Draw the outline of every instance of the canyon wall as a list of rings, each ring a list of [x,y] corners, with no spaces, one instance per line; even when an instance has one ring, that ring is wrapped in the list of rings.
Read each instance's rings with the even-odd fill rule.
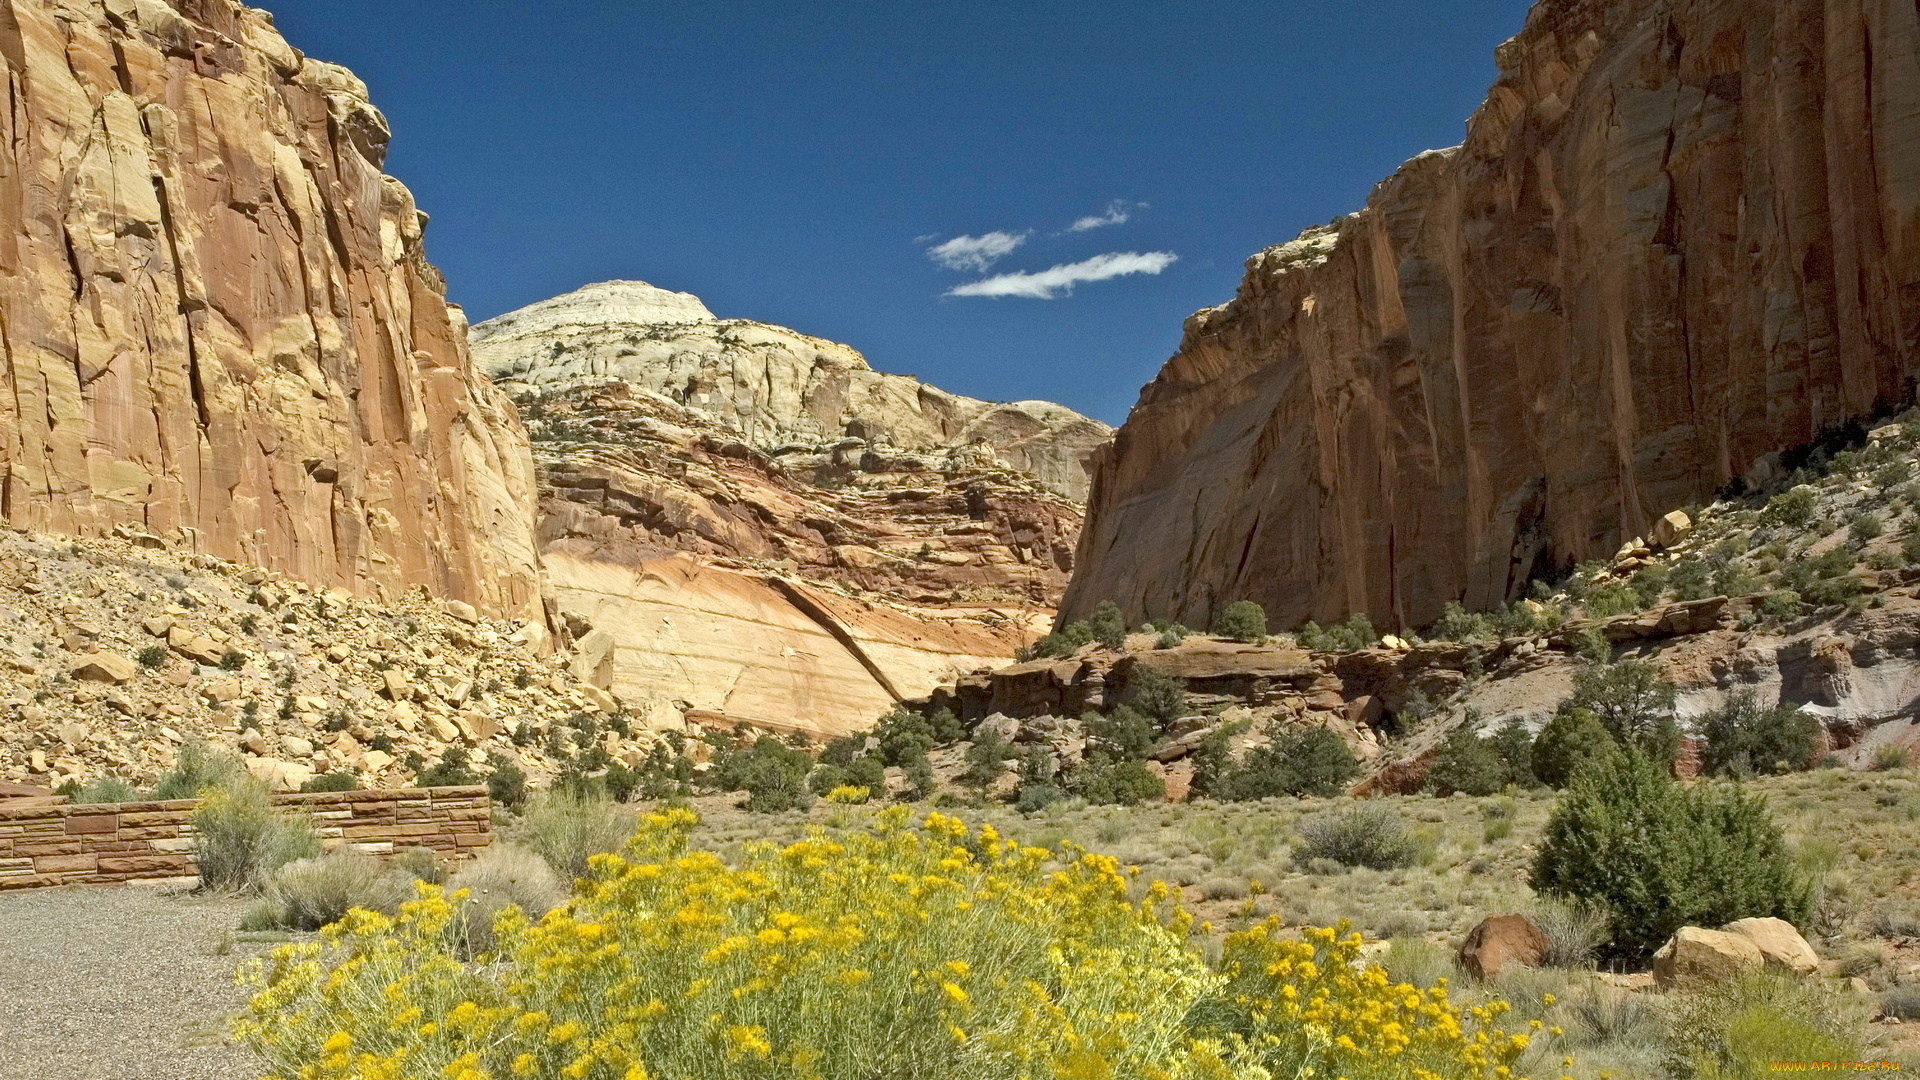
[[[1517,597],[1533,574],[1612,552],[1670,509],[1703,500],[1731,479],[1768,473],[1773,452],[1810,441],[1825,428],[1911,397],[1920,329],[1920,17],[1911,3],[1860,0],[1541,0],[1519,35],[1498,49],[1500,75],[1457,148],[1420,155],[1375,189],[1363,211],[1253,257],[1234,300],[1191,317],[1180,350],[1145,390],[1111,448],[1101,454],[1066,615],[1112,597],[1130,614],[1205,624],[1220,605],[1246,597],[1265,604],[1277,627],[1364,611],[1386,626],[1424,625],[1451,599],[1484,608]]]
[[[496,614],[538,611],[531,456],[512,407],[470,364],[465,324],[421,247],[426,219],[401,183],[381,173],[390,131],[361,82],[345,69],[305,58],[278,36],[267,13],[225,0],[0,0],[0,52],[6,108],[0,110],[0,519],[15,526],[88,536],[122,528],[172,536],[185,547],[377,597],[417,585]]]

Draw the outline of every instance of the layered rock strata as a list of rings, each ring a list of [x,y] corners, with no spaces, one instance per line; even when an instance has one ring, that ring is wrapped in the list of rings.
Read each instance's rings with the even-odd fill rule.
[[[604,660],[603,680],[652,727],[676,727],[685,720],[833,734],[866,726],[904,697],[920,695],[972,668],[1003,662],[1043,631],[1067,582],[1080,509],[976,446],[920,454],[877,442],[843,438],[826,447],[757,448],[712,415],[622,381],[550,392],[528,410],[542,481],[540,542],[553,600],[570,632]]]
[[[127,524],[224,558],[270,567],[318,585],[390,597],[415,584],[501,615],[537,611],[530,455],[512,409],[468,361],[464,321],[421,248],[426,219],[404,186],[381,172],[390,131],[359,80],[343,68],[305,58],[277,34],[267,13],[227,0],[15,0],[0,7],[0,52],[7,106],[0,114],[0,516],[12,525],[93,536]]]
[[[750,445],[768,449],[792,445],[830,446],[849,438],[920,452],[982,447],[1056,494],[1084,504],[1087,493],[1087,461],[1112,433],[1105,425],[1051,402],[994,403],[951,394],[910,377],[877,372],[851,347],[752,320],[715,318],[697,298],[636,282],[615,281],[597,284],[476,325],[472,334],[474,358],[502,387],[519,398],[618,379],[719,419]]]
[[[1610,553],[1672,508],[1702,501],[1731,479],[1769,468],[1768,454],[1808,442],[1825,428],[1911,397],[1920,326],[1920,16],[1912,9],[1852,0],[1543,0],[1498,55],[1500,75],[1459,148],[1420,155],[1375,189],[1365,210],[1254,257],[1234,300],[1191,317],[1179,352],[1145,390],[1110,451],[1102,453],[1066,615],[1083,616],[1102,598],[1118,600],[1129,613],[1204,625],[1221,604],[1251,597],[1283,626],[1365,612],[1385,625],[1424,626],[1451,599],[1482,609],[1517,597],[1533,574]]]

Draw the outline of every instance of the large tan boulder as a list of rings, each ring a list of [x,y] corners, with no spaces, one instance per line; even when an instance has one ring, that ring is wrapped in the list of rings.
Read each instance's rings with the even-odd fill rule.
[[[118,654],[103,652],[94,652],[82,657],[71,669],[71,677],[76,680],[116,684],[126,682],[134,677],[138,669],[134,662]]]
[[[1724,932],[1745,938],[1753,943],[1760,952],[1766,965],[1801,975],[1809,975],[1818,971],[1820,957],[1793,925],[1780,918],[1742,918],[1722,928]]]
[[[1523,915],[1512,914],[1487,917],[1471,931],[1460,947],[1457,956],[1460,966],[1473,977],[1484,980],[1495,978],[1503,971],[1513,967],[1537,967],[1545,961],[1549,946],[1545,933],[1534,923]]]
[[[1765,959],[1758,946],[1750,939],[1742,935],[1694,927],[1683,927],[1653,956],[1652,971],[1656,984],[1665,986],[1681,980],[1695,979],[1722,981],[1762,967]]]

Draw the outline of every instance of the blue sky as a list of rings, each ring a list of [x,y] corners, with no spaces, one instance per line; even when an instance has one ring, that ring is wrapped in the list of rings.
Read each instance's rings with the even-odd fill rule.
[[[1362,205],[1370,186],[1420,150],[1455,144],[1494,75],[1492,49],[1522,26],[1526,0],[1348,0],[1344,3],[1039,0],[729,0],[725,2],[267,0],[287,38],[307,54],[353,67],[396,129],[388,166],[432,216],[428,250],[475,321],[599,280],[628,277],[698,294],[716,314],[773,322],[854,345],[879,369],[913,374],[952,391],[993,399],[1049,398],[1116,423],[1174,348],[1186,314],[1231,297],[1247,255]]]

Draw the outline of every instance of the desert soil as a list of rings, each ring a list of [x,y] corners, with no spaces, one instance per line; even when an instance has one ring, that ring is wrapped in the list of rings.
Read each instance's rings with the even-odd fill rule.
[[[232,975],[242,960],[266,946],[236,942],[231,932],[246,901],[179,894],[150,887],[77,887],[0,895],[0,1032],[6,1032],[0,1055],[0,1080],[238,1080],[255,1075],[244,1052],[226,1041],[227,1018],[244,1004],[244,994]]]

